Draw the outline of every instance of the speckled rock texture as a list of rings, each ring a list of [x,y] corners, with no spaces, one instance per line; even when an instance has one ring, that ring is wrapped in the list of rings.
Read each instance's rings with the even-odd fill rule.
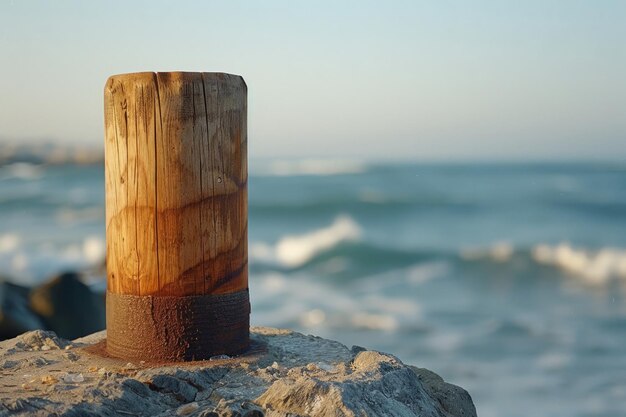
[[[250,352],[235,358],[221,356],[205,361],[182,363],[132,363],[106,356],[104,349],[105,331],[72,342],[58,338],[53,332],[33,331],[0,343],[0,416],[201,416],[205,417],[314,416],[382,416],[466,417],[477,416],[470,394],[461,388],[447,383],[431,371],[406,365],[392,355],[356,347],[349,349],[340,343],[287,330],[253,327],[251,333],[253,343]]]

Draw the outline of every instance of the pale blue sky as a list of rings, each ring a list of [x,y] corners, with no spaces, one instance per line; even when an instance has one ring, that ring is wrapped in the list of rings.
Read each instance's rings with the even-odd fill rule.
[[[41,138],[100,145],[102,141],[102,88],[109,74],[151,70],[223,71],[243,75],[249,85],[249,144],[251,157],[285,156],[404,157],[423,159],[626,159],[626,2],[616,1],[343,1],[183,2],[167,1],[117,2],[0,0],[0,138],[26,140]]]

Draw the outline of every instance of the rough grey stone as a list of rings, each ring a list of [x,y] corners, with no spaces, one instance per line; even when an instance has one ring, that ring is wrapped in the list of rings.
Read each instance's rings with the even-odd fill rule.
[[[18,335],[27,331],[44,328],[44,325],[37,315],[30,310],[28,304],[28,288],[7,282],[0,277],[0,340],[16,337]]]
[[[39,316],[46,328],[54,331],[59,335],[66,338],[75,338],[101,330],[105,327],[105,311],[104,296],[94,293],[81,281],[79,273],[67,272],[54,277],[49,281],[32,289],[29,295],[29,308]]]
[[[107,333],[102,332],[70,342],[59,338],[52,332],[34,331],[0,343],[0,416],[18,415],[109,416],[273,417],[300,416],[371,416],[471,417],[477,414],[469,394],[461,388],[446,383],[437,375],[425,369],[408,366],[392,355],[360,348],[351,350],[337,342],[284,330],[265,328],[251,328],[253,344],[250,352],[239,357],[187,363],[167,363],[163,364],[133,363],[109,357],[101,350]]]
[[[468,392],[462,388],[445,382],[439,375],[427,369],[409,366],[417,376],[430,396],[439,402],[443,409],[452,415],[461,417],[472,416],[476,415],[476,411],[471,398]]]

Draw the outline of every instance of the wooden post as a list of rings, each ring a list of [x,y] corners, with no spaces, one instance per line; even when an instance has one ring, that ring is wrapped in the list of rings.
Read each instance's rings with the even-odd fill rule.
[[[249,345],[249,313],[247,250],[247,87],[242,77],[223,73],[148,72],[111,76],[104,90],[107,271],[107,350],[111,355],[131,359],[160,360],[183,360],[206,359],[213,355],[242,353]]]

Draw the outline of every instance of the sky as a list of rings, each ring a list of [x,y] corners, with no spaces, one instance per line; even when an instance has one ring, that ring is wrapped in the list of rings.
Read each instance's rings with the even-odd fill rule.
[[[64,1],[0,0],[0,141],[41,141],[98,146],[103,145],[103,88],[108,75],[139,71],[218,71],[242,75],[247,82],[249,98],[249,153],[251,157],[307,157],[404,158],[423,160],[482,159],[541,160],[626,159],[626,2],[620,1],[390,1]]]

